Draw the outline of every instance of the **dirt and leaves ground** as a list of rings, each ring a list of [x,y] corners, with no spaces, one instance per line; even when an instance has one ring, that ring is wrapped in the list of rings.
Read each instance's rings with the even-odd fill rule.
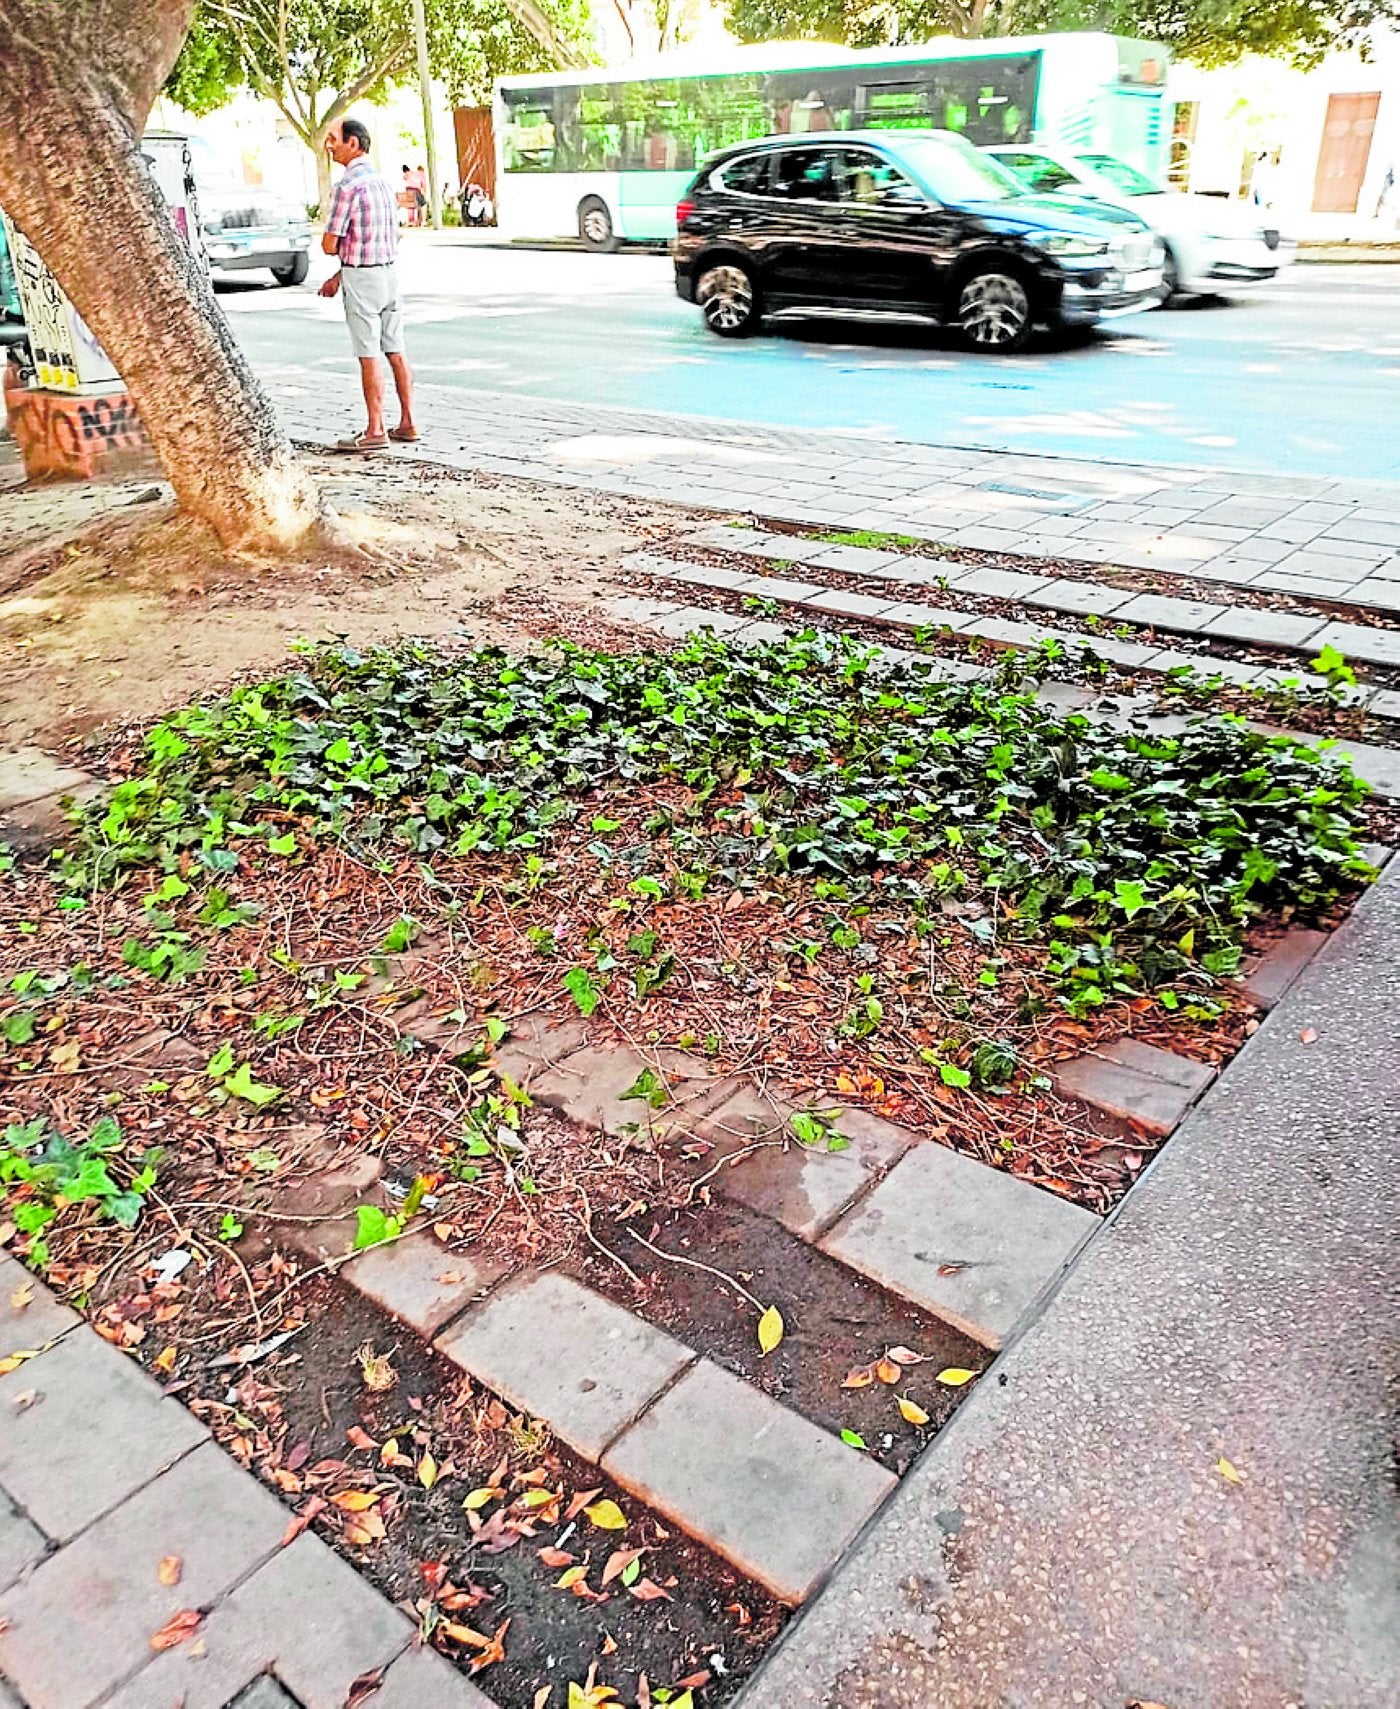
[[[588,1478],[526,1420],[425,1370],[411,1394],[403,1374],[421,1355],[370,1330],[323,1328],[348,1306],[279,1236],[318,1219],[315,1183],[374,1156],[390,1194],[345,1224],[345,1245],[416,1215],[448,1248],[618,1272],[646,1236],[645,1307],[660,1321],[682,1308],[665,1260],[694,1236],[696,1160],[649,1137],[644,1114],[671,1099],[664,1062],[636,1085],[637,1129],[607,1141],[539,1108],[494,1070],[494,1049],[520,1015],[587,1016],[596,1033],[651,1053],[677,1046],[728,1072],[760,1069],[804,1111],[787,1142],[839,1147],[841,1109],[863,1106],[1099,1209],[1124,1190],[1151,1145],[1101,1131],[1048,1090],[1046,1063],[1123,1032],[1222,1060],[1251,1022],[1233,979],[1246,943],[1291,919],[1331,919],[1364,881],[1365,791],[1335,758],[1225,721],[1166,737],[1048,714],[1012,673],[961,685],[818,631],[746,650],[707,638],[668,650],[549,646],[528,655],[489,646],[310,649],[275,674],[167,718],[109,758],[114,786],[52,862],[16,861],[0,880],[6,983],[0,1010],[6,1241],[207,1416],[223,1439],[395,1593],[425,1602],[424,1625],[465,1665],[499,1669],[511,1705],[589,1679],[674,1704],[739,1674],[778,1620],[706,1557],[646,1521],[588,1529]],[[842,1394],[885,1396],[880,1364],[921,1327],[870,1316],[824,1337],[822,1279],[796,1272],[783,1298],[787,1375],[808,1410],[837,1425]],[[735,1227],[735,1279],[776,1292],[786,1286]],[[529,1592],[496,1581],[494,1543],[533,1566]],[[572,1610],[567,1644],[534,1605],[552,1596]],[[737,1331],[707,1311],[717,1353]]]

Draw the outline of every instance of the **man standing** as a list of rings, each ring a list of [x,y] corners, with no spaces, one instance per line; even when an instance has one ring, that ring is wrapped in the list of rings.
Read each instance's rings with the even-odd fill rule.
[[[389,449],[389,441],[412,442],[420,438],[412,417],[412,377],[403,350],[402,311],[395,266],[397,235],[394,193],[367,157],[371,139],[365,125],[349,117],[332,126],[326,140],[327,152],[345,169],[333,193],[321,247],[326,253],[338,256],[342,268],[319,288],[325,298],[341,293],[354,354],[358,357],[368,425],[362,434],[337,442],[336,450],[364,455]],[[383,416],[384,387],[379,361],[381,353],[389,361],[400,406],[400,423],[386,434]]]

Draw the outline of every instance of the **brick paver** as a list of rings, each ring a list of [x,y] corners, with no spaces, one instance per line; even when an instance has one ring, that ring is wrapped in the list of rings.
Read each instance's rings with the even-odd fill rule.
[[[427,1229],[367,1251],[346,1265],[341,1274],[367,1298],[429,1340],[504,1272],[504,1264],[485,1255],[475,1256],[448,1250]]]
[[[598,1462],[607,1446],[695,1356],[687,1346],[569,1278],[545,1272],[499,1290],[440,1336],[435,1345],[449,1358],[514,1405],[548,1423],[558,1437],[589,1460]]]
[[[0,1379],[0,1483],[39,1527],[58,1542],[67,1540],[205,1439],[204,1429],[174,1401],[167,1401],[132,1360],[86,1329],[72,1331],[46,1352]],[[13,1398],[31,1390],[37,1395],[33,1404],[17,1409]]]
[[[491,1701],[436,1652],[415,1644],[403,1653],[387,1670],[377,1693],[366,1705],[366,1709],[493,1709]]]
[[[997,1349],[1029,1313],[1099,1222],[1089,1211],[936,1143],[926,1142],[908,1151],[887,1176],[819,1241],[821,1249],[895,1293],[927,1309],[986,1346]]]
[[[720,1170],[714,1184],[723,1195],[774,1219],[803,1239],[815,1241],[881,1171],[893,1164],[916,1139],[916,1134],[861,1111],[844,1111],[832,1119],[839,1134],[849,1142],[847,1149],[831,1152],[822,1147],[804,1147],[793,1138],[788,1120],[794,1109],[747,1083],[696,1124],[696,1133],[723,1152],[740,1153],[735,1163]],[[741,1150],[758,1139],[763,1147],[744,1157]]]
[[[1328,941],[1329,934],[1322,931],[1295,928],[1290,930],[1270,948],[1243,980],[1243,992],[1252,1002],[1265,1009],[1274,1007],[1301,972]]]
[[[215,1443],[207,1442],[39,1566],[27,1579],[0,1598],[0,1669],[18,1688],[32,1709],[86,1709],[151,1659],[150,1636],[181,1610],[208,1607],[275,1551],[288,1519],[278,1500],[231,1461]],[[177,1586],[163,1586],[156,1573],[162,1558],[177,1556],[182,1566]],[[71,1638],[75,1620],[81,1621],[82,1642]]]
[[[406,1649],[414,1634],[411,1622],[318,1538],[306,1532],[250,1576],[212,1610],[200,1630],[200,1654],[189,1644],[157,1655],[106,1704],[105,1709],[219,1709],[260,1675],[271,1672],[288,1688],[301,1709],[343,1709],[350,1685],[362,1674],[387,1666]],[[473,1700],[464,1691],[457,1701],[462,1709]]]
[[[245,1689],[229,1704],[228,1709],[298,1709],[295,1701],[285,1689],[272,1675],[263,1674]]]
[[[55,1340],[80,1323],[78,1315],[55,1299],[27,1268],[8,1255],[0,1255],[0,1357],[21,1349],[38,1349]]]
[[[1119,1039],[1090,1053],[1055,1065],[1051,1072],[1060,1091],[1161,1137],[1171,1132],[1215,1077],[1215,1070],[1208,1065],[1128,1039]]]
[[[891,1473],[732,1374],[702,1359],[614,1445],[603,1460],[604,1471],[790,1605],[805,1600],[897,1482]]]
[[[574,1120],[614,1137],[651,1134],[659,1138],[685,1125],[722,1094],[722,1083],[701,1058],[679,1050],[659,1048],[644,1054],[630,1047],[606,1046],[581,1048],[529,1082],[533,1099],[561,1110]],[[659,1107],[653,1107],[644,1096],[626,1097],[647,1069],[664,1082],[669,1096]]]

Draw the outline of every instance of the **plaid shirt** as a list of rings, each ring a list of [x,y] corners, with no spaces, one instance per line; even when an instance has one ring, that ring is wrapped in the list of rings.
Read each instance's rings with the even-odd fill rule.
[[[333,193],[325,230],[339,238],[338,255],[342,265],[353,267],[386,265],[394,262],[397,248],[397,222],[394,195],[385,179],[375,171],[368,159],[362,157],[355,160],[345,169]]]

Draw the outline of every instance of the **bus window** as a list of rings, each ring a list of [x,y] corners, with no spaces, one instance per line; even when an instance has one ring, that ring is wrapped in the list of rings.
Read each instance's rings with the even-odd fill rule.
[[[507,119],[503,141],[506,169],[512,171],[551,171],[555,169],[556,136],[554,118],[555,90],[529,91],[512,89],[504,92],[507,109]]]

